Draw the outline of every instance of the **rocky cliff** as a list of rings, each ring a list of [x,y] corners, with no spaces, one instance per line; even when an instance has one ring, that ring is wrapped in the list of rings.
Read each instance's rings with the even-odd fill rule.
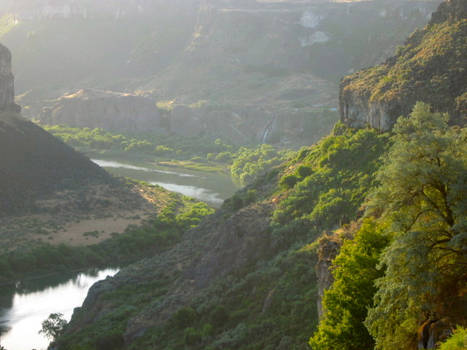
[[[51,125],[55,124],[76,127],[101,128],[119,133],[162,134],[170,134],[191,137],[207,136],[213,139],[220,138],[225,141],[241,145],[253,143],[271,143],[288,140],[305,143],[312,143],[318,140],[319,136],[329,131],[337,118],[337,112],[333,109],[323,108],[312,112],[294,111],[287,113],[280,111],[275,113],[260,106],[214,106],[199,104],[186,105],[173,103],[169,109],[158,108],[154,98],[128,93],[122,93],[92,89],[81,89],[74,93],[65,95],[57,99],[45,102],[45,105],[27,106],[27,116],[37,118],[42,124]],[[27,96],[22,96],[19,102],[24,102]]]
[[[10,110],[13,111],[19,111],[19,106],[15,105],[14,99],[15,95],[14,83],[14,79],[11,68],[11,54],[9,50],[4,46],[0,44],[0,111]]]
[[[164,128],[164,120],[154,100],[128,93],[121,93],[91,89],[82,89],[72,94],[68,94],[54,101],[48,106],[43,108],[38,119],[45,124],[56,124],[77,127],[102,128],[113,131],[136,132],[168,132]]]
[[[337,255],[342,244],[342,239],[335,235],[324,235],[319,241],[318,256],[318,261],[315,267],[317,277],[318,293],[318,297],[316,301],[319,318],[321,319],[324,312],[322,304],[325,291],[331,286],[334,280],[331,272],[332,262]]]
[[[467,86],[467,62],[465,58],[467,54],[467,3],[462,0],[451,0],[442,3],[432,17],[431,21],[424,29],[414,32],[402,47],[398,48],[396,55],[390,58],[380,65],[346,77],[341,81],[339,98],[341,121],[353,127],[363,127],[367,125],[382,130],[387,130],[391,129],[397,118],[402,115],[408,115],[417,101],[422,101],[431,104],[434,110],[451,113],[453,123],[464,124],[466,120],[466,113],[465,106]]]

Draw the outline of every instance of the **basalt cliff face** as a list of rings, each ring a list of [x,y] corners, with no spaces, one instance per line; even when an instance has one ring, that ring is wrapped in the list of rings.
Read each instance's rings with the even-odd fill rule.
[[[79,127],[102,128],[112,131],[137,132],[164,132],[164,119],[154,100],[133,94],[112,92],[90,89],[81,89],[75,93],[66,95],[56,100],[49,106],[43,108],[40,114],[39,119],[42,123],[49,124],[67,125],[73,127]]]
[[[417,101],[421,101],[431,104],[434,110],[450,113],[452,123],[465,124],[467,113],[466,109],[467,91],[467,29],[467,3],[462,0],[450,0],[441,4],[426,27],[413,33],[402,47],[398,48],[396,55],[390,58],[380,65],[346,77],[341,81],[339,99],[341,121],[352,127],[363,127],[367,125],[385,131],[391,129],[398,117],[402,115],[408,115]]]

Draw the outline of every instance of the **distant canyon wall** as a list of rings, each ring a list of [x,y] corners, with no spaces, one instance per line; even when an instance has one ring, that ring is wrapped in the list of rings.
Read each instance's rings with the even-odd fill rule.
[[[67,125],[73,127],[80,127],[101,128],[113,131],[140,132],[157,131],[163,129],[161,113],[156,107],[155,102],[151,99],[130,94],[102,91],[91,89],[82,89],[72,94],[66,95],[56,100],[50,105],[43,108],[39,116],[39,120],[43,123],[48,124],[52,124]]]
[[[272,143],[287,139],[306,137],[306,124],[310,116],[297,110],[295,113],[273,113],[268,110],[257,107],[238,107],[232,108],[205,106],[176,105],[168,110],[158,108],[154,99],[133,94],[91,89],[83,89],[74,93],[65,95],[58,99],[49,102],[37,115],[41,123],[52,125],[64,125],[75,127],[100,128],[114,132],[148,134],[173,135],[188,137],[200,137],[221,138],[226,141],[238,144],[261,143]],[[334,120],[332,116],[317,114],[314,118],[332,118],[318,126],[324,130],[314,130],[319,134],[326,132],[325,128],[330,128]],[[332,110],[325,110],[324,114],[334,114]]]
[[[126,18],[132,16],[144,16],[160,6],[180,7],[182,6],[190,8],[198,4],[201,0],[173,0],[169,2],[162,0],[101,0],[97,1],[93,0],[40,0],[36,1],[30,0],[7,0],[2,12],[13,13],[18,20],[68,19],[75,18],[87,19],[104,18],[111,18],[116,20]]]
[[[255,142],[274,142],[308,144],[327,134],[337,117],[328,112],[338,107],[337,86],[341,76],[382,61],[389,56],[413,29],[424,25],[440,0],[385,0],[343,3],[329,1],[181,0],[38,0],[11,0],[11,9],[19,19],[2,38],[15,55],[16,84],[20,95],[17,100],[28,118],[39,118],[48,123],[59,123],[121,131],[173,133],[185,136],[204,135],[223,138],[236,143]],[[124,92],[126,96],[116,96],[68,99],[61,98],[81,89],[86,90]],[[175,107],[169,114],[155,109],[155,101],[176,101]]]

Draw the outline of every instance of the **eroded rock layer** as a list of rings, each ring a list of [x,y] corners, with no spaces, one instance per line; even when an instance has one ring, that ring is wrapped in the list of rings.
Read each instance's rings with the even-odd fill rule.
[[[453,123],[464,124],[466,116],[467,84],[467,29],[467,3],[462,0],[450,0],[441,4],[438,10],[434,13],[430,22],[425,28],[414,32],[396,54],[381,65],[367,69],[346,77],[341,81],[339,98],[341,121],[350,126],[360,128],[367,125],[384,131],[390,130],[399,116],[408,115],[417,101],[421,101],[431,104],[434,110],[450,113]]]

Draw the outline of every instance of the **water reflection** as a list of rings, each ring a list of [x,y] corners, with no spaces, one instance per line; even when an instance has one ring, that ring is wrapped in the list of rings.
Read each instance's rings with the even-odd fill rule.
[[[174,175],[182,177],[194,177],[194,175],[190,174],[183,173],[171,171],[152,168],[149,168],[131,165],[130,164],[126,164],[114,161],[110,161],[102,160],[92,159],[93,162],[102,167],[107,168],[120,168],[140,171],[153,172],[163,174]]]
[[[178,192],[190,197],[206,202],[214,207],[220,207],[224,199],[231,197],[236,192],[237,188],[233,183],[229,175],[225,174],[210,172],[202,172],[185,169],[183,173],[167,169],[164,167],[150,163],[145,163],[144,166],[121,163],[117,161],[103,160],[93,159],[95,163],[105,168],[111,173],[136,179],[159,185],[170,191]]]
[[[170,191],[182,193],[184,195],[205,201],[205,202],[212,203],[216,204],[220,206],[223,202],[223,200],[218,193],[215,193],[206,189],[194,186],[184,185],[180,185],[168,183],[158,182],[151,182],[151,184],[160,186]]]
[[[46,349],[49,343],[48,339],[38,333],[41,327],[41,322],[47,318],[52,313],[62,313],[66,319],[70,319],[74,308],[81,305],[90,287],[97,281],[117,273],[118,269],[107,269],[90,273],[80,273],[71,278],[68,274],[63,281],[64,276],[50,277],[30,282],[26,286],[10,289],[2,288],[1,292],[0,317],[0,344],[9,350],[17,350]],[[57,279],[62,281],[55,285]]]

